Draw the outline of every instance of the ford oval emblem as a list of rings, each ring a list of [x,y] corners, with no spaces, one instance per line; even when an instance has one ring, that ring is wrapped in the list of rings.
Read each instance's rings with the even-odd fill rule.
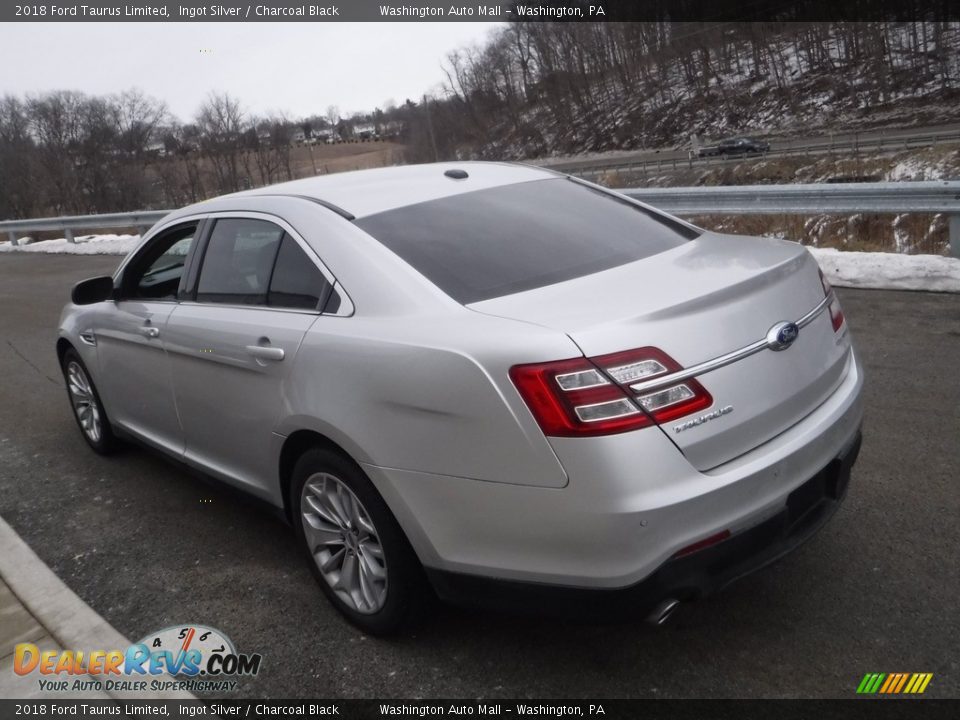
[[[797,339],[800,329],[796,323],[786,321],[775,324],[769,331],[766,336],[766,343],[769,348],[775,351],[780,351],[789,347]]]

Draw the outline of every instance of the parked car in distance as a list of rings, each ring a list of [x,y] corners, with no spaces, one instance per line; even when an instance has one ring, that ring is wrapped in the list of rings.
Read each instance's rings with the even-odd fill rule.
[[[862,373],[839,302],[807,249],[793,242],[711,233],[606,188],[539,168],[495,163],[457,163],[389,168],[316,177],[234,194],[177,210],[153,227],[113,275],[80,282],[62,315],[56,349],[77,423],[91,449],[107,454],[121,438],[134,438],[272,504],[287,516],[324,594],[348,619],[369,633],[387,633],[401,626],[430,590],[449,602],[547,612],[626,614],[661,623],[678,603],[704,596],[795,548],[830,518],[844,497],[860,441]]]
[[[723,155],[754,154],[762,154],[770,151],[770,147],[769,143],[752,138],[746,137],[739,137],[721,141],[719,144],[703,146],[698,149],[698,156],[703,157]]]

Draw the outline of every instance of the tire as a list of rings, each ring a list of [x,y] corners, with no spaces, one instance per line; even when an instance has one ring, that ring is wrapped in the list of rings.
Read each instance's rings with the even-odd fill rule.
[[[426,600],[424,574],[421,565],[398,523],[364,472],[352,460],[333,450],[317,447],[306,451],[296,462],[292,474],[289,499],[294,530],[314,575],[327,598],[353,624],[370,635],[390,635],[405,626]]]
[[[76,422],[85,441],[97,454],[108,455],[117,450],[120,444],[112,430],[110,422],[89,372],[76,350],[70,348],[64,353],[61,364],[68,395]]]

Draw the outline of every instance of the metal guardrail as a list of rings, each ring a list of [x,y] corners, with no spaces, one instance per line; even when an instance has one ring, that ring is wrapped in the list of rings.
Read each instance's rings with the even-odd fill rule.
[[[136,228],[142,234],[171,211],[163,210],[160,211],[141,211],[126,213],[118,213],[19,220],[4,221],[0,222],[0,232],[7,232],[9,239],[14,246],[18,245],[18,234],[43,231],[61,231],[69,242],[74,242],[74,231],[85,229],[98,230],[118,228]]]
[[[618,191],[675,215],[798,214],[839,214],[856,213],[879,214],[906,213],[942,213],[948,215],[950,248],[954,257],[960,258],[960,181],[868,183],[690,187],[666,188],[627,188]]]
[[[622,193],[676,215],[791,214],[838,214],[857,213],[880,214],[903,213],[942,213],[948,215],[950,248],[954,257],[960,257],[960,181],[869,183],[693,187],[620,189]],[[17,244],[17,232],[61,230],[71,242],[74,230],[137,227],[143,232],[171,211],[164,210],[0,222],[0,232],[8,232],[13,245]]]
[[[733,186],[709,186],[666,188],[626,188],[618,191],[672,213],[688,215],[701,214],[799,214],[888,213],[960,213],[960,181],[926,181],[920,182],[842,183]]]

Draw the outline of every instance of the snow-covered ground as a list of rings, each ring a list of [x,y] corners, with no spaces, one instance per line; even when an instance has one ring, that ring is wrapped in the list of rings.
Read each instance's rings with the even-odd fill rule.
[[[140,235],[94,235],[90,236],[75,236],[76,243],[70,243],[64,238],[25,244],[22,238],[18,247],[14,248],[9,241],[0,243],[0,252],[17,252],[55,254],[93,254],[124,255],[131,251],[140,240]]]
[[[911,255],[875,252],[846,252],[833,249],[808,248],[816,258],[831,284],[838,287],[915,290],[960,293],[960,259],[931,255]],[[136,246],[140,238],[136,235],[98,235],[77,237],[74,245],[63,239],[42,241],[13,248],[9,242],[0,242],[0,252],[48,253],[59,254],[126,254]]]
[[[826,248],[808,248],[814,255],[831,284],[838,287],[916,290],[960,293],[960,259],[933,255],[908,255],[878,252],[847,252]]]

